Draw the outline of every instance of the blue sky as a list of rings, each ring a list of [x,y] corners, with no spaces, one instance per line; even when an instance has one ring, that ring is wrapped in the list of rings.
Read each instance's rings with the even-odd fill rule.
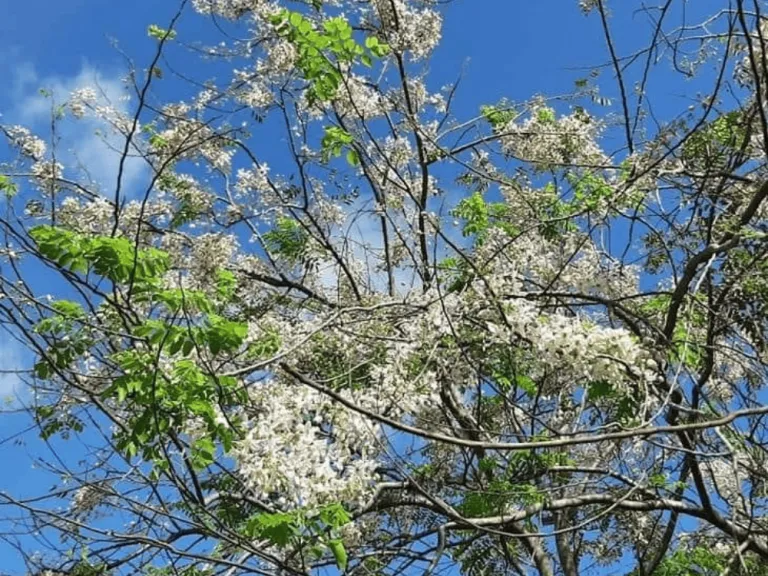
[[[463,74],[455,112],[460,118],[475,115],[480,105],[495,102],[502,98],[520,101],[537,94],[560,95],[572,90],[575,80],[588,76],[590,67],[606,63],[605,43],[598,18],[582,16],[576,0],[458,0],[445,11],[444,41],[431,62],[430,88],[435,89]],[[48,104],[38,93],[38,88],[52,88],[63,96],[73,88],[92,84],[94,79],[115,98],[122,90],[121,77],[127,72],[124,57],[109,40],[115,39],[120,50],[141,68],[147,65],[156,45],[146,34],[147,25],[155,23],[163,27],[178,8],[175,0],[40,0],[6,1],[0,21],[0,75],[4,80],[4,89],[0,93],[0,122],[23,123],[42,130],[47,124]],[[15,493],[20,487],[31,492],[48,484],[31,466],[30,456],[37,451],[33,436],[23,450],[11,443],[0,444],[0,454],[6,474],[0,475],[0,489]],[[107,180],[114,172],[115,158],[93,134],[94,126],[86,124],[63,134],[82,160],[92,166],[97,179]],[[659,102],[657,112],[662,116],[685,107],[695,87],[669,72],[669,64],[662,64],[656,82],[650,86]],[[614,23],[618,51],[624,55],[637,49],[648,36],[649,24],[645,15],[627,10],[617,14]],[[220,40],[209,24],[188,9],[179,25],[179,41],[213,42]],[[0,370],[24,366],[28,360],[17,345],[0,331]],[[19,416],[0,416],[0,438],[9,436],[25,425]],[[601,72],[602,93],[617,102],[612,70],[608,67]],[[24,395],[23,387],[11,376],[0,373],[0,395],[16,391]],[[10,551],[0,546],[0,574],[19,568]],[[198,66],[197,57],[177,50],[174,57],[184,66]],[[696,10],[708,11],[723,4],[714,0],[697,0]],[[128,175],[140,183],[143,174],[138,168]],[[272,138],[268,132],[260,136],[267,142]],[[226,68],[211,69],[221,74]],[[619,112],[615,105],[607,111]],[[178,97],[171,91],[168,98]]]

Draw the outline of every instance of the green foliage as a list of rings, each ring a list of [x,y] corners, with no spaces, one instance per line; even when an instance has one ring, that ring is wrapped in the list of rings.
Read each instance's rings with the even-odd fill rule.
[[[487,203],[480,192],[476,192],[470,196],[460,201],[451,213],[455,217],[463,219],[465,223],[461,233],[465,236],[476,236],[478,244],[482,243],[488,230],[493,227],[500,228],[513,237],[518,231],[512,224],[505,220],[509,212],[509,207],[504,203]]]
[[[654,572],[654,576],[717,576],[725,569],[729,559],[705,547],[696,547],[691,549],[680,549],[664,559]]]
[[[285,547],[292,543],[304,540],[311,543],[316,556],[322,557],[324,548],[330,551],[338,567],[342,572],[346,570],[348,562],[348,555],[338,533],[339,529],[352,520],[341,504],[332,504],[316,510],[297,509],[290,512],[268,513],[260,513],[250,518],[246,523],[245,532],[248,537],[264,539],[279,547]]]
[[[505,472],[506,476],[521,477],[533,477],[537,476],[544,471],[548,470],[555,466],[563,466],[573,464],[573,461],[567,452],[545,449],[539,449],[537,450],[523,450],[514,452],[509,458]],[[541,437],[543,441],[547,437]]]
[[[181,567],[177,566],[157,567],[152,566],[148,568],[144,575],[149,576],[214,576],[215,572],[214,568],[202,568],[195,566],[189,566]]]
[[[513,391],[521,390],[531,397],[535,397],[538,392],[538,386],[535,381],[526,374],[529,370],[530,361],[520,352],[505,346],[492,348],[486,352],[487,364],[487,373],[502,393],[507,394]]]
[[[546,502],[547,494],[527,479],[534,479],[553,467],[572,464],[572,460],[566,452],[553,450],[523,450],[512,453],[505,462],[492,457],[485,457],[478,462],[478,470],[490,481],[485,489],[468,492],[457,508],[466,517],[478,517],[502,514],[508,506],[530,505]]]
[[[154,285],[137,290],[136,302],[158,303],[163,305],[168,312],[172,314],[176,314],[183,312],[186,314],[193,314],[197,312],[212,313],[216,307],[209,295],[202,291],[194,290],[184,290],[175,288],[169,289],[157,289]]]
[[[5,175],[0,174],[0,193],[2,193],[8,198],[12,197],[16,195],[18,191],[18,184],[12,181],[10,177]]]
[[[504,105],[487,105],[485,106],[481,106],[480,111],[482,115],[491,125],[494,130],[498,130],[503,128],[517,117],[517,112]]]
[[[222,270],[217,271],[216,278],[216,291],[219,298],[225,302],[229,302],[234,299],[237,288],[237,280],[235,276],[231,271],[222,269]]]
[[[678,362],[689,368],[695,369],[700,366],[703,360],[705,351],[688,335],[689,329],[685,321],[682,317],[675,327],[672,340],[672,346],[669,355],[669,359],[673,362]]]
[[[149,36],[157,40],[173,40],[176,36],[176,32],[172,30],[167,30],[153,24],[148,26],[147,32]]]
[[[455,257],[447,257],[438,263],[438,269],[445,274],[445,282],[448,292],[455,292],[460,291],[474,278],[475,274],[470,265],[463,259]]]
[[[156,123],[153,121],[142,126],[140,130],[148,136],[148,141],[151,147],[156,150],[162,149],[168,146],[167,140],[160,135],[157,131]],[[162,187],[164,186],[168,187],[169,183],[175,180],[171,175],[164,175],[159,177],[158,182]]]
[[[573,199],[571,203],[574,211],[589,210],[597,210],[605,200],[609,200],[614,195],[614,188],[601,176],[593,172],[586,172],[582,174],[578,174],[568,173],[567,178],[573,188]]]
[[[338,568],[343,572],[346,570],[348,561],[348,556],[342,541],[340,540],[331,540],[328,542],[328,546],[332,553],[336,562]]]
[[[156,313],[168,312],[171,318],[182,317],[195,320],[186,324],[162,317],[149,318],[132,329],[132,336],[144,342],[142,347],[132,346],[112,355],[111,359],[118,371],[103,396],[131,406],[133,415],[116,437],[117,446],[129,457],[141,454],[160,469],[168,465],[159,447],[161,438],[171,430],[178,430],[188,418],[201,418],[208,435],[198,439],[191,446],[190,456],[193,467],[202,469],[214,462],[218,441],[228,452],[234,438],[232,429],[219,423],[214,406],[245,401],[235,378],[209,375],[203,372],[196,362],[188,358],[193,351],[207,349],[211,355],[233,354],[242,348],[248,329],[247,324],[220,316],[216,310],[233,297],[237,282],[232,272],[220,271],[217,275],[217,301],[201,290],[161,289],[158,276],[167,269],[168,259],[166,253],[150,248],[136,251],[126,238],[84,237],[59,228],[39,227],[31,232],[42,253],[57,264],[95,273],[122,284],[134,276],[136,301],[159,306]],[[82,324],[88,316],[78,303],[61,299],[51,304],[52,314],[39,321],[34,330],[50,343],[43,357],[34,365],[37,378],[47,379],[85,354],[94,343]],[[61,414],[48,407],[41,407],[37,413],[44,437],[82,429],[82,423],[72,416]],[[161,370],[156,363],[161,353],[173,359],[170,370]]]
[[[554,124],[556,121],[556,116],[554,110],[550,108],[545,107],[538,110],[536,114],[536,117],[539,122],[543,124]]]
[[[234,431],[228,426],[219,424],[215,407],[244,400],[242,390],[234,378],[206,375],[192,359],[180,358],[175,360],[169,374],[159,370],[155,363],[156,354],[134,350],[127,350],[113,355],[112,359],[120,368],[122,375],[115,378],[112,385],[103,393],[103,397],[112,397],[122,404],[127,403],[134,408],[132,417],[125,428],[116,435],[117,445],[129,458],[141,452],[143,457],[161,468],[168,464],[159,449],[158,441],[171,430],[178,430],[189,418],[200,418],[204,424],[208,435],[196,439],[191,448],[191,461],[195,468],[202,469],[214,462],[216,451],[216,441],[220,441],[225,451],[230,450],[234,437]]]
[[[76,563],[67,573],[68,576],[105,576],[108,570],[106,565],[102,564],[92,564],[85,560],[83,560]]]
[[[464,517],[473,518],[498,515],[504,513],[506,507],[511,504],[520,505],[529,505],[544,502],[547,495],[532,484],[526,483],[514,483],[505,479],[493,479],[486,490],[469,492],[456,508]]]
[[[129,239],[121,237],[95,236],[91,237],[78,234],[60,227],[48,226],[39,226],[30,230],[30,235],[36,243],[43,256],[64,268],[83,273],[90,271],[109,279],[116,284],[122,284],[131,281],[140,282],[159,278],[168,270],[169,258],[167,253],[154,248],[145,248],[137,249]]]
[[[272,230],[264,234],[264,238],[267,249],[272,253],[282,258],[291,263],[297,263],[305,255],[308,242],[308,236],[306,232],[297,221],[288,217],[280,217]]]
[[[339,157],[345,148],[348,148],[347,155],[347,160],[351,165],[355,165],[359,164],[359,159],[356,151],[351,146],[354,141],[354,137],[342,128],[332,126],[325,128],[324,135],[321,142],[321,152],[322,158],[325,163],[329,162],[332,157]]]
[[[729,153],[737,151],[742,145],[746,136],[745,122],[740,111],[733,111],[721,115],[703,128],[693,132],[683,145],[683,158],[690,162],[722,163]]]
[[[192,203],[186,200],[185,199],[175,211],[170,224],[172,228],[177,228],[195,220],[200,214],[199,208]]]
[[[638,399],[634,393],[625,393],[621,391],[609,382],[601,380],[590,382],[586,388],[587,397],[591,402],[608,401],[610,406],[615,410],[615,416],[618,421],[625,422],[632,420],[637,415]]]
[[[539,226],[539,230],[543,237],[548,240],[555,240],[562,237],[565,234],[577,230],[578,226],[569,218],[574,212],[572,204],[558,197],[554,184],[550,182],[544,187],[543,191],[545,195],[552,199],[541,207],[539,217],[542,222]]]
[[[281,340],[279,332],[275,330],[266,330],[262,336],[249,343],[247,354],[249,358],[257,360],[269,358],[277,354],[281,346]]]
[[[51,307],[54,313],[40,320],[34,327],[34,332],[42,336],[48,344],[45,354],[34,366],[34,373],[37,378],[48,379],[59,369],[63,369],[71,365],[76,359],[87,351],[92,344],[92,340],[88,332],[84,330],[82,322],[85,318],[85,313],[78,303],[65,300],[60,300],[53,303]]]
[[[705,314],[701,311],[707,306],[702,296],[697,296],[698,304],[696,299],[691,300],[691,305],[684,307],[678,318],[667,354],[667,359],[673,363],[681,363],[688,368],[695,369],[701,366],[705,353],[704,349],[697,343],[695,338],[689,332],[693,333],[704,328],[706,321]],[[640,306],[640,312],[652,318],[660,319],[666,316],[672,296],[665,294],[661,294],[648,299]]]
[[[248,522],[246,532],[248,536],[255,538],[263,538],[280,547],[286,547],[292,538],[300,533],[301,525],[301,519],[299,515],[295,513],[261,513],[252,518]]]
[[[388,53],[388,47],[374,37],[367,38],[365,44],[368,51],[355,41],[352,28],[348,21],[342,17],[331,18],[322,23],[322,27],[318,28],[314,22],[298,12],[283,10],[272,18],[272,23],[279,34],[286,38],[296,47],[298,55],[297,67],[309,83],[308,98],[310,103],[330,101],[334,98],[342,82],[342,77],[338,64],[353,64],[359,59],[366,66],[372,65],[372,59],[382,57]]]
[[[199,298],[198,306],[208,312],[193,325],[176,324],[160,319],[149,319],[134,329],[134,335],[144,340],[148,349],[128,349],[113,355],[111,359],[121,372],[103,394],[106,398],[114,398],[122,404],[129,403],[134,409],[135,415],[117,436],[117,446],[130,457],[141,452],[144,458],[161,467],[167,464],[158,449],[158,441],[171,430],[178,430],[189,418],[200,418],[208,434],[195,440],[191,447],[190,458],[194,468],[201,469],[215,462],[217,442],[221,442],[225,451],[229,451],[234,439],[234,430],[218,421],[216,407],[244,401],[243,392],[235,378],[212,375],[204,372],[197,362],[188,357],[193,351],[207,348],[212,355],[236,353],[242,346],[248,329],[246,324],[224,318],[211,311],[212,306],[201,292],[160,291],[155,297],[174,310],[180,306],[179,297],[191,297],[192,302]],[[155,363],[161,351],[173,359],[170,370],[161,370]]]
[[[225,319],[217,315],[212,314],[208,316],[208,329],[202,331],[202,336],[205,342],[207,343],[212,354],[217,354],[222,351],[232,352],[237,350],[243,343],[248,331],[247,324],[237,322]]]
[[[84,425],[81,419],[70,413],[57,413],[53,407],[47,406],[37,406],[34,411],[35,418],[40,427],[40,437],[43,439],[48,439],[57,434],[66,439],[71,431],[80,432],[84,431]]]

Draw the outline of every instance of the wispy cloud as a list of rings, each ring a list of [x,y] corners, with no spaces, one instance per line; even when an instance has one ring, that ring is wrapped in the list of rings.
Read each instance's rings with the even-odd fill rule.
[[[103,73],[85,63],[76,75],[67,77],[57,76],[39,77],[33,65],[27,63],[16,64],[10,93],[11,103],[9,112],[4,115],[3,122],[23,124],[41,136],[49,134],[52,106],[65,102],[73,91],[84,88],[93,88],[98,96],[97,106],[110,106],[121,113],[131,115],[131,109],[120,73]],[[56,132],[59,142],[57,146],[57,159],[65,166],[65,170],[82,170],[81,176],[86,176],[105,194],[110,195],[115,186],[121,154],[124,144],[124,137],[113,132],[103,120],[87,116],[81,119],[66,117],[57,125]],[[148,168],[141,158],[127,158],[123,173],[123,188],[129,193],[138,187]],[[41,89],[45,90],[48,96],[41,93]]]
[[[6,332],[0,330],[0,403],[9,397],[17,397],[23,393],[24,389],[24,385],[19,372],[29,368],[29,363],[25,361],[25,356],[30,355]]]

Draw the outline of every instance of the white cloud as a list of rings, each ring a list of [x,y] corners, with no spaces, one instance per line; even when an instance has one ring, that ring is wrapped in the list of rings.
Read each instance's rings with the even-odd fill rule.
[[[131,102],[126,100],[128,93],[119,73],[104,74],[85,63],[78,74],[69,77],[51,76],[41,78],[29,62],[15,65],[13,83],[10,93],[12,104],[10,112],[3,118],[4,122],[21,124],[29,128],[42,137],[50,134],[50,125],[52,102],[59,104],[65,102],[73,91],[88,87],[93,88],[99,96],[98,105],[110,105],[123,114],[132,115]],[[81,165],[87,175],[105,195],[111,195],[116,183],[121,153],[125,142],[124,137],[113,132],[105,122],[89,116],[79,120],[67,117],[57,125],[57,135],[60,139],[57,157],[67,170],[74,170]],[[136,192],[148,168],[142,159],[129,157],[125,162],[121,187],[129,195]],[[53,96],[47,97],[40,93],[41,88],[46,90]]]
[[[25,363],[24,356],[28,353],[6,332],[0,331],[0,403],[4,401],[8,396],[17,397],[24,392],[24,385],[20,376],[19,371],[29,368],[29,363]]]

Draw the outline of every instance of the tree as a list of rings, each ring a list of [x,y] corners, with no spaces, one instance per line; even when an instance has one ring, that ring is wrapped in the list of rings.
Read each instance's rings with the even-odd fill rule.
[[[51,133],[46,141],[23,126],[1,125],[8,147],[0,181],[4,199],[0,322],[35,358],[17,408],[28,414],[39,445],[51,449],[39,472],[57,484],[38,495],[0,494],[8,527],[3,531],[35,574],[204,576],[247,574],[685,575],[764,574],[768,565],[766,309],[768,301],[768,119],[763,2],[738,0],[710,14],[686,14],[684,1],[667,0],[655,9],[636,3],[581,1],[586,21],[601,25],[610,79],[580,79],[569,96],[487,104],[472,118],[458,118],[451,107],[460,82],[435,91],[429,86],[429,60],[441,37],[443,3],[426,0],[192,0],[168,23],[147,29],[156,54],[146,69],[130,68],[131,113],[126,114],[95,87],[64,95],[51,93]],[[101,122],[121,161],[113,182],[94,183],[85,165],[62,165],[57,126],[84,118]],[[654,115],[653,74],[689,76],[707,90],[666,119]],[[612,18],[640,8],[651,24],[647,45],[632,55],[618,54]],[[176,69],[172,55],[188,48],[231,68],[225,80],[205,80]],[[181,15],[220,29],[226,43],[202,50],[176,29]],[[127,187],[124,167],[139,161],[145,172],[140,190]],[[170,103],[159,98],[161,82],[192,95]],[[280,147],[259,139],[266,126],[283,132]],[[277,170],[262,159],[283,153]]]

